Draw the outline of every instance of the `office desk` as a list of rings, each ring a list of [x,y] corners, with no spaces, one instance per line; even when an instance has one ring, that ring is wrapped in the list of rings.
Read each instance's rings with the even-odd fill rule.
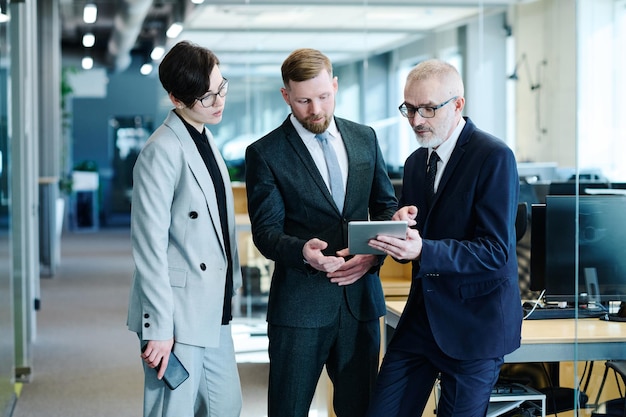
[[[505,362],[513,363],[532,362],[566,362],[626,359],[626,323],[604,321],[597,319],[559,319],[557,320],[527,320],[523,322],[521,347],[504,358]],[[387,301],[386,326],[395,329],[406,303],[405,301]],[[495,395],[491,400],[488,416],[498,416],[503,412],[511,409],[522,402],[512,402],[507,398],[499,398]],[[545,416],[545,396],[543,396],[541,406],[542,416]],[[526,400],[535,400],[534,396],[526,396]],[[510,401],[508,406],[500,403]]]
[[[237,296],[233,300],[233,310],[242,313],[245,309],[245,314],[248,319],[252,319],[252,313],[255,308],[259,310],[266,308],[269,289],[274,265],[273,262],[265,258],[257,249],[252,239],[250,218],[247,213],[236,213],[235,217],[238,236],[238,247],[243,276],[243,286],[242,290],[237,292]]]
[[[506,362],[514,363],[529,362],[567,362],[571,361],[622,360],[626,359],[626,323],[605,321],[597,319],[558,319],[556,320],[527,320],[523,322],[521,347],[504,358]],[[392,328],[396,327],[401,313],[406,303],[405,301],[388,301],[387,306],[386,324]]]

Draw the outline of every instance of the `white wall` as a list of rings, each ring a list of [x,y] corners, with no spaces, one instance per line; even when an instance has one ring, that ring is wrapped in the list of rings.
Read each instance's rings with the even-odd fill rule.
[[[624,49],[626,45],[626,0],[579,0],[578,33],[578,47],[577,66],[579,70],[578,77],[578,164],[581,170],[598,170],[610,180],[621,182],[626,181],[626,165],[623,160],[626,153],[625,131],[626,127],[624,96],[626,89],[624,74],[626,63]]]
[[[502,58],[506,56],[506,42],[505,17],[502,13],[494,16],[487,16],[475,22],[468,24],[465,30],[465,43],[464,47],[467,51],[465,55],[467,62],[464,74],[466,104],[464,114],[470,117],[479,128],[492,134],[501,139],[506,140],[507,125],[506,108],[506,90],[507,74],[505,62]]]
[[[511,10],[510,17],[518,60],[525,53],[528,64],[528,71],[523,66],[517,70],[519,77],[516,88],[516,143],[515,152],[518,160],[541,162],[556,161],[560,167],[574,167],[576,162],[576,108],[576,2],[572,0],[540,0],[535,2],[516,6]],[[533,84],[540,84],[539,88],[531,91],[530,84],[531,79]]]

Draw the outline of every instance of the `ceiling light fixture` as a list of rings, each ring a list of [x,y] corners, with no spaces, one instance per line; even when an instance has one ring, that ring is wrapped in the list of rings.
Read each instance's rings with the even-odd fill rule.
[[[2,13],[2,9],[0,6],[0,23],[4,23],[9,21],[10,19],[8,15],[3,12]]]
[[[140,73],[143,75],[149,75],[152,71],[153,69],[153,65],[150,63],[144,63],[140,68]]]
[[[179,36],[183,29],[183,25],[181,23],[175,22],[168,28],[166,32],[166,36],[171,39],[177,38]]]
[[[93,47],[95,44],[95,35],[91,33],[88,33],[84,34],[82,39],[82,43],[84,47],[89,48]]]
[[[84,6],[83,14],[83,18],[84,22],[90,24],[95,22],[97,18],[97,6],[93,3],[89,3]]]
[[[194,4],[201,4],[205,1],[203,0],[192,0],[190,1]]]
[[[163,56],[165,52],[165,50],[163,46],[155,46],[150,55],[150,58],[155,61],[156,61],[160,60]]]
[[[93,68],[93,58],[89,57],[84,57],[82,60],[81,65],[84,70],[89,70]]]

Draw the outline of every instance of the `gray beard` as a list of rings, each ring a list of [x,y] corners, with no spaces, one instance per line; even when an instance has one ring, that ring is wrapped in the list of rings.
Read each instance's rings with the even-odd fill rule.
[[[431,138],[427,139],[424,138],[415,133],[415,136],[419,145],[422,147],[429,148],[435,148],[441,145],[444,141],[443,139],[437,136],[432,136]]]

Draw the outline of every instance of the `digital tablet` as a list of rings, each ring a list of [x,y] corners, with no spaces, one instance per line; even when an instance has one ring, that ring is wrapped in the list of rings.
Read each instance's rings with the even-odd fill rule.
[[[386,235],[402,239],[406,238],[408,223],[407,221],[351,221],[348,225],[348,244],[350,255],[361,254],[375,254],[379,255],[385,253],[369,246],[368,241],[374,238],[378,235]]]

